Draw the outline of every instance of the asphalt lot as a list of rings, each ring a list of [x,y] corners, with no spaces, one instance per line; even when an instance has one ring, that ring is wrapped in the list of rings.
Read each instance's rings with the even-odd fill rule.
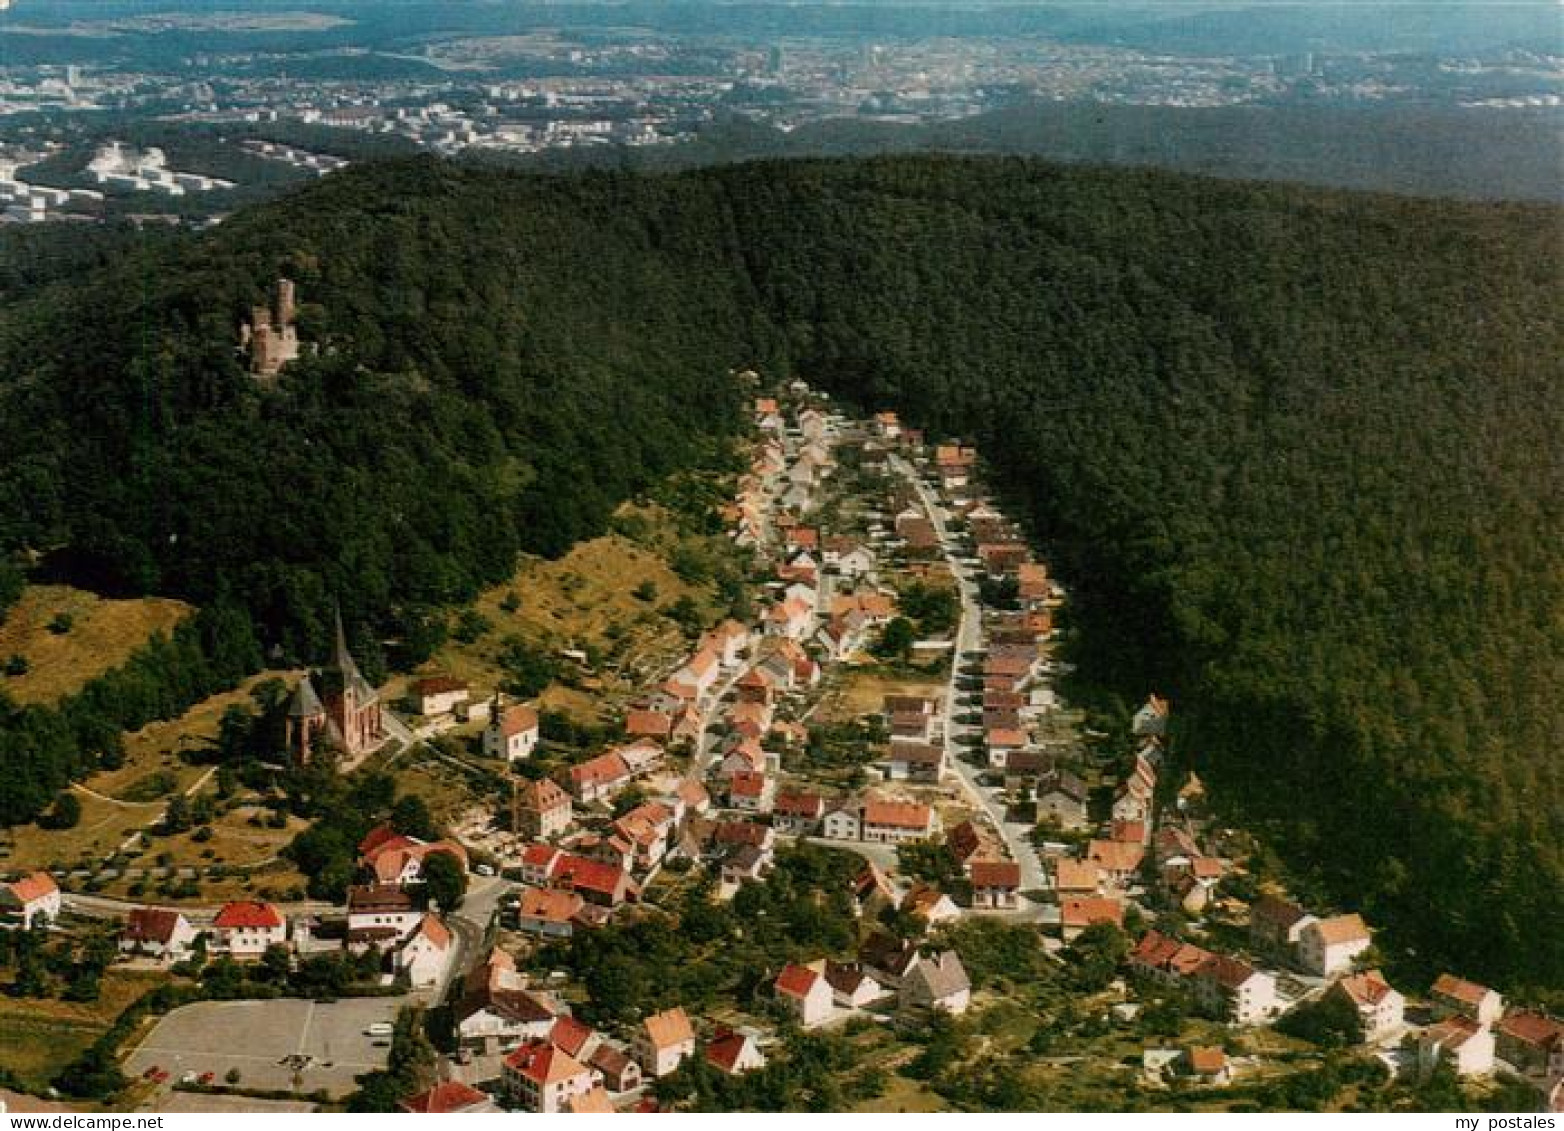
[[[301,1094],[324,1089],[335,1098],[354,1090],[354,1076],[384,1066],[389,1048],[374,1048],[374,1040],[363,1031],[374,1022],[394,1022],[403,998],[344,998],[328,1005],[297,999],[195,1003],[166,1015],[127,1060],[124,1072],[138,1077],[154,1065],[170,1074],[169,1087],[187,1073],[213,1073],[217,1084],[223,1084],[230,1069],[239,1069],[241,1087],[292,1090],[297,1072]],[[296,1055],[313,1058],[300,1068],[284,1060]]]

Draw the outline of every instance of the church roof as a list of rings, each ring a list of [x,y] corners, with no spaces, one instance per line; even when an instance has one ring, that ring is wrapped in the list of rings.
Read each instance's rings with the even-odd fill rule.
[[[289,718],[313,717],[324,714],[324,708],[309,676],[305,675],[298,684],[289,706]]]

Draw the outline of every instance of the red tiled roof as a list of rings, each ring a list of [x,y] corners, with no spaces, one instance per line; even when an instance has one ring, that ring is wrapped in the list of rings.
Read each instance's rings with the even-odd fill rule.
[[[239,928],[274,928],[283,926],[286,922],[279,910],[271,903],[252,901],[229,902],[222,907],[213,921],[213,926],[220,929]]]
[[[806,997],[821,975],[807,967],[795,964],[786,965],[775,980],[775,989],[781,994],[800,999]]]
[[[172,937],[183,916],[179,911],[161,908],[143,907],[134,909],[128,914],[124,937],[133,941],[166,944]]]
[[[518,1047],[503,1060],[506,1068],[540,1085],[564,1081],[589,1073],[587,1069],[567,1053],[544,1041],[531,1040]]]
[[[583,1050],[594,1035],[593,1029],[571,1016],[566,1015],[558,1017],[548,1035],[549,1042],[574,1057],[580,1057]]]
[[[1011,861],[976,861],[971,865],[970,872],[971,885],[975,888],[1019,888],[1021,881],[1021,871],[1019,863]]]
[[[929,807],[920,803],[879,800],[871,800],[865,804],[863,820],[865,824],[906,828],[923,829],[928,827],[930,819]]]
[[[441,1082],[427,1090],[401,1100],[398,1105],[404,1112],[426,1114],[440,1114],[458,1112],[466,1108],[489,1102],[488,1096],[467,1084],[453,1080]]]
[[[58,891],[58,885],[48,873],[43,871],[36,871],[8,885],[10,891],[17,900],[24,904],[46,897]]]

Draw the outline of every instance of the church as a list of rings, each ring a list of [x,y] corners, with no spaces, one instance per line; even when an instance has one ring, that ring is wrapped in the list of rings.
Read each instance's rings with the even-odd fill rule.
[[[380,747],[386,740],[378,691],[364,679],[348,649],[341,619],[338,614],[335,627],[335,648],[332,663],[321,671],[305,675],[298,684],[289,707],[287,725],[287,748],[297,762],[304,762],[320,737],[354,759]]]

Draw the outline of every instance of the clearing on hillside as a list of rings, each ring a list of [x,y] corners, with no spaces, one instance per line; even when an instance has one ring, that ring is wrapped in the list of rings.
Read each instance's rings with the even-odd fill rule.
[[[17,655],[27,662],[24,674],[0,676],[0,688],[20,704],[51,703],[80,689],[88,681],[121,664],[156,633],[170,631],[194,610],[183,602],[163,598],[109,599],[65,585],[30,585],[0,623],[0,666]]]

